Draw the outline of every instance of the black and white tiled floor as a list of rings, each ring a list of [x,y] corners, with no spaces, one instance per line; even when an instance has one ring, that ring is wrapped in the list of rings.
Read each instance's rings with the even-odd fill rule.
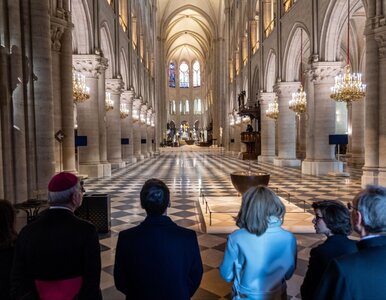
[[[330,177],[326,176],[320,177],[302,175],[299,169],[282,168],[276,167],[270,164],[244,161],[226,154],[219,148],[204,149],[193,146],[185,146],[178,149],[164,148],[159,155],[128,166],[113,173],[112,178],[102,179],[88,179],[85,183],[86,191],[92,193],[107,193],[111,195],[111,233],[100,237],[102,248],[102,274],[101,283],[104,299],[109,300],[119,300],[125,298],[115,289],[112,275],[113,271],[115,248],[118,232],[136,225],[144,219],[145,213],[139,206],[139,192],[144,182],[148,179],[154,177],[163,180],[171,189],[172,207],[168,210],[168,214],[178,225],[193,229],[197,232],[205,273],[200,287],[192,299],[200,300],[223,299],[230,299],[230,293],[231,285],[223,281],[218,274],[218,267],[222,259],[227,236],[207,234],[203,230],[197,202],[200,191],[204,191],[207,196],[229,196],[237,194],[231,183],[229,173],[238,170],[261,170],[271,172],[270,187],[278,188],[280,193],[289,193],[292,200],[301,205],[305,203],[308,210],[312,201],[322,199],[333,199],[348,201],[360,190],[360,170],[348,170],[352,175],[348,178]],[[288,284],[288,299],[299,299],[299,288],[307,268],[309,252],[311,248],[322,241],[323,237],[315,234],[297,234],[298,252],[297,270]]]

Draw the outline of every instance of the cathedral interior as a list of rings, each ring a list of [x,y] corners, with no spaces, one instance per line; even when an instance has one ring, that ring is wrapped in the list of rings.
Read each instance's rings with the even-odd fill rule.
[[[141,223],[146,214],[139,206],[139,192],[146,179],[156,177],[164,181],[171,189],[172,203],[169,215],[176,224],[196,230],[205,271],[200,288],[192,299],[231,299],[231,286],[220,278],[218,270],[226,244],[227,230],[210,231],[201,198],[239,197],[231,181],[230,174],[237,171],[270,173],[269,186],[292,205],[287,210],[304,212],[304,224],[293,230],[297,237],[298,259],[295,274],[288,283],[288,299],[300,299],[299,288],[306,270],[310,248],[321,242],[323,237],[314,233],[312,225],[311,203],[318,200],[350,201],[359,190],[368,184],[386,185],[386,0],[44,0],[38,1],[0,0],[0,197],[8,200],[18,207],[18,227],[27,223],[24,204],[28,201],[46,199],[48,181],[56,172],[69,171],[83,179],[86,192],[109,194],[109,232],[100,235],[102,262],[101,288],[105,299],[125,299],[114,287],[113,272],[115,248],[118,232]],[[224,228],[233,222],[231,208],[229,222],[213,206],[210,221],[214,225],[225,222]]]

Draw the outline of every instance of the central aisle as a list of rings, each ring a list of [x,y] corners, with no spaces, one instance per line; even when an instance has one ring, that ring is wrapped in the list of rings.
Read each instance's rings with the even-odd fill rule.
[[[311,202],[320,199],[336,199],[344,201],[350,200],[360,188],[360,170],[350,170],[352,175],[351,179],[341,178],[303,176],[298,169],[286,169],[267,164],[250,163],[227,155],[219,148],[202,148],[191,146],[185,146],[178,148],[163,148],[160,155],[128,166],[115,172],[111,178],[86,180],[85,185],[86,191],[90,193],[107,193],[111,195],[111,234],[101,236],[102,254],[102,274],[101,283],[104,299],[109,300],[115,300],[124,299],[123,295],[116,291],[112,275],[117,236],[120,231],[138,224],[144,219],[145,213],[139,206],[139,192],[144,182],[148,179],[153,177],[161,179],[169,186],[171,193],[171,207],[168,211],[168,215],[179,225],[192,229],[197,232],[205,273],[200,287],[193,299],[203,300],[220,299],[230,299],[231,285],[223,281],[219,276],[217,267],[222,260],[227,235],[203,234],[197,200],[202,189],[207,196],[233,196],[237,195],[228,175],[235,170],[255,170],[260,169],[271,173],[270,187],[279,189],[291,194],[291,197],[301,205],[303,200]],[[295,299],[299,299],[299,288],[307,268],[309,251],[314,245],[321,241],[322,237],[315,234],[297,234],[298,244],[298,265],[295,274],[288,284],[288,295]]]

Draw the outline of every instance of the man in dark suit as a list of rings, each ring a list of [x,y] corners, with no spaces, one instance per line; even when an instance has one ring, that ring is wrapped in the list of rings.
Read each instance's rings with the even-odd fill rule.
[[[367,186],[364,190],[359,193],[350,204],[353,229],[362,236],[357,245],[359,251],[333,260],[324,274],[319,286],[314,295],[314,299],[344,300],[349,299],[386,299],[386,287],[384,280],[386,272],[386,188],[378,186]]]
[[[338,201],[331,200],[316,201],[312,205],[315,215],[313,221],[316,233],[327,235],[326,241],[322,244],[312,249],[310,255],[308,269],[301,287],[301,296],[303,300],[312,300],[315,291],[329,262],[333,259],[343,255],[353,253],[357,251],[356,242],[347,238],[351,231],[350,213],[347,207]]]
[[[34,221],[22,229],[16,243],[15,256],[11,279],[11,291],[13,299],[36,299],[43,298],[43,294],[51,299],[60,299],[65,294],[72,298],[77,295],[77,299],[101,299],[100,286],[100,274],[101,270],[100,247],[97,233],[95,227],[90,223],[75,216],[73,211],[81,205],[83,196],[78,178],[71,173],[63,172],[53,176],[48,186],[48,199],[50,208],[45,211]],[[65,287],[60,290],[59,286]]]
[[[203,269],[196,235],[194,231],[177,226],[165,213],[170,204],[170,193],[168,187],[161,181],[157,179],[151,179],[146,181],[140,193],[141,206],[147,213],[146,219],[138,226],[120,232],[116,249],[114,273],[115,284],[118,290],[126,295],[126,299],[156,300],[181,300],[190,299],[199,286],[202,277]]]

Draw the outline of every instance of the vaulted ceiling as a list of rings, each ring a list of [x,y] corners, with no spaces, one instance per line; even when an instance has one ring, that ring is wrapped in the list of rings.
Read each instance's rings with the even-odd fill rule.
[[[224,13],[224,0],[192,0],[188,1],[184,0],[157,0],[157,19],[159,26],[159,30],[158,34],[164,42],[165,48],[165,55],[168,61],[173,60],[178,61],[185,59],[191,61],[195,58],[199,58],[203,62],[207,59],[207,55],[210,53],[213,41],[219,34],[218,24],[221,24]]]

